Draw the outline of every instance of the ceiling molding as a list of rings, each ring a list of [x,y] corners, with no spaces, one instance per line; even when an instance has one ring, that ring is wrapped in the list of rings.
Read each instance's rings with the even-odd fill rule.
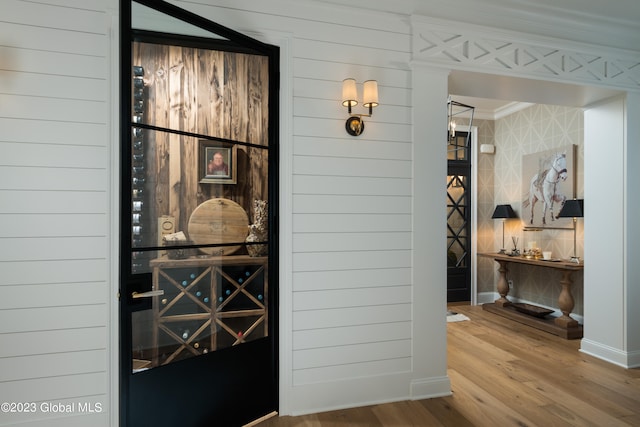
[[[505,105],[495,110],[494,111],[494,116],[493,120],[500,119],[517,112],[525,109],[535,104],[531,103],[519,102],[512,102]]]
[[[600,0],[418,0],[396,0],[392,2],[385,0],[316,0],[325,3],[363,10],[372,10],[399,15],[422,15],[457,22],[486,26],[497,30],[501,29],[571,41],[581,42],[594,46],[621,49],[640,53],[640,0],[617,0],[613,2],[607,2]]]
[[[606,49],[597,46],[540,36],[533,36],[523,33],[475,25],[460,25],[455,22],[419,15],[411,16],[412,34],[412,59],[416,62],[423,61],[432,65],[445,67],[455,70],[462,70],[509,76],[515,76],[559,82],[588,84],[611,88],[640,90],[640,52]]]
[[[470,106],[474,107],[474,119],[483,120],[497,120],[527,108],[536,104],[524,102],[503,101],[464,96],[452,96],[452,99]],[[470,110],[456,114],[457,117],[466,118],[470,118],[471,113]]]

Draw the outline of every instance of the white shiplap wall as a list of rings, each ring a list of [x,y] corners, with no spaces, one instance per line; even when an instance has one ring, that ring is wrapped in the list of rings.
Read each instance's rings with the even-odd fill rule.
[[[416,360],[413,290],[413,185],[410,32],[408,23],[399,15],[371,13],[360,9],[337,9],[310,1],[173,0],[175,4],[233,28],[265,39],[287,37],[287,82],[291,97],[283,99],[283,110],[291,113],[282,137],[289,167],[281,195],[291,208],[283,213],[282,239],[290,242],[290,269],[280,272],[285,324],[281,330],[284,389],[281,407],[284,413],[301,413],[410,397],[412,383],[447,385],[443,348],[426,351],[427,359]],[[44,0],[37,3],[17,0],[3,0],[0,21],[0,183],[0,269],[0,401],[100,402],[104,411],[99,415],[59,414],[14,415],[0,414],[0,426],[25,421],[32,425],[116,425],[107,406],[117,372],[112,367],[110,334],[116,330],[111,293],[116,287],[110,274],[117,262],[111,248],[112,200],[117,199],[110,159],[118,141],[108,116],[118,108],[112,102],[114,80],[110,80],[112,37],[109,32],[116,0]],[[348,77],[379,80],[381,102],[360,138],[349,137],[344,130],[345,110],[340,104],[341,80]],[[420,331],[422,342],[429,342],[429,327]],[[445,329],[443,322],[434,326],[441,332]]]
[[[109,42],[104,0],[53,0],[38,2],[1,0],[0,12],[0,402],[35,402],[37,413],[19,414],[0,412],[0,425],[23,425],[72,426],[109,425],[108,388],[110,374],[108,356],[109,318],[108,282],[109,184],[108,57]],[[45,412],[48,404],[100,404],[101,412],[93,415],[82,414],[77,408],[72,414]]]
[[[291,174],[282,179],[290,180],[291,194],[281,192],[280,197],[291,199],[291,213],[280,212],[286,220],[281,227],[281,239],[291,238],[291,283],[281,282],[281,301],[291,299],[282,317],[291,319],[280,339],[291,344],[280,357],[287,361],[279,375],[286,377],[281,410],[285,413],[301,413],[409,397],[411,380],[415,379],[413,354],[412,221],[413,172],[411,120],[410,26],[402,17],[349,8],[336,8],[310,1],[248,1],[240,3],[230,0],[172,1],[172,3],[233,28],[257,36],[284,32],[291,37],[290,55],[292,89],[292,113],[291,136],[283,129],[284,150],[291,155]],[[348,111],[340,103],[342,79],[352,76],[360,83],[368,79],[378,79],[381,104],[366,122],[365,134],[355,139],[343,130]]]

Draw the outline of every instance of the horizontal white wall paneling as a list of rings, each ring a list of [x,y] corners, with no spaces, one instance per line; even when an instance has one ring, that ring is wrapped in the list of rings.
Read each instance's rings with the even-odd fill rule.
[[[316,329],[345,327],[359,325],[391,323],[411,320],[410,303],[404,304],[390,304],[382,306],[370,305],[357,307],[335,308],[320,310],[294,311],[293,317],[295,322],[294,331],[311,330]]]
[[[329,157],[323,158],[307,156],[297,156],[294,168],[294,174],[310,175],[330,175],[347,176],[370,177],[405,178],[409,178],[411,170],[409,161],[401,160],[385,160],[353,158]]]
[[[2,83],[26,87],[28,82],[32,80],[34,75],[45,75],[54,83],[63,81],[70,82],[75,82],[77,77],[80,88],[89,85],[94,86],[99,83],[90,80],[102,80],[97,75],[105,70],[106,62],[104,57],[91,55],[87,56],[79,56],[68,52],[52,51],[42,51],[39,46],[5,46],[0,47],[3,57],[3,72],[8,78]],[[23,78],[23,74],[16,78],[16,73],[27,73],[26,82],[13,83]],[[35,90],[31,88],[26,90],[26,94],[32,94]],[[70,94],[76,93],[78,89],[70,88]],[[61,89],[49,88],[49,92]],[[81,99],[87,98],[85,94]]]
[[[341,364],[317,368],[299,369],[293,372],[293,380],[294,384],[300,385],[304,384],[308,387],[313,384],[328,383],[327,379],[336,382],[346,379],[363,378],[378,376],[380,372],[386,372],[392,375],[407,373],[411,370],[411,357],[398,357],[381,360],[366,361],[350,364]],[[344,401],[339,403],[343,405]]]
[[[347,117],[345,116],[336,120],[335,127],[340,129],[341,134],[336,137],[320,136],[306,136],[296,138],[296,143],[294,149],[297,156],[343,157],[348,158],[357,158],[365,156],[370,159],[405,161],[411,158],[411,144],[404,142],[398,142],[386,140],[375,140],[367,139],[363,140],[348,136],[344,130],[345,121]],[[343,192],[343,189],[333,187],[329,187],[332,192]],[[379,179],[378,185],[382,185],[388,181],[387,179]],[[372,181],[374,188],[378,188]],[[365,122],[365,131],[368,130]],[[406,183],[409,183],[408,177]],[[361,189],[363,192],[367,189]]]
[[[92,350],[101,349],[106,349],[105,330],[105,326],[99,326],[97,327],[86,327],[74,329],[56,330],[30,332],[8,333],[3,336],[3,341],[6,345],[0,349],[0,357],[4,358],[40,354],[49,354]]]
[[[76,190],[72,192],[55,192],[43,190],[35,190],[31,189],[27,191],[16,189],[2,189],[0,192],[0,203],[4,215],[15,214],[21,215],[34,214],[32,215],[42,214],[43,207],[47,207],[45,213],[50,214],[63,214],[76,215],[76,220],[78,220],[77,215],[89,214],[98,215],[105,215],[106,202],[102,193],[98,191],[80,191]]]
[[[299,214],[294,217],[293,222],[293,232],[329,232],[333,233],[352,232],[366,232],[374,230],[379,233],[411,230],[411,214],[393,215],[384,214],[356,216],[356,215],[325,214],[321,215],[315,214]]]
[[[213,20],[217,16],[224,19],[217,21],[228,27],[241,31],[252,31],[269,30],[280,31],[284,29],[299,38],[308,38],[314,40],[329,40],[339,43],[370,46],[379,43],[386,48],[396,50],[409,47],[403,39],[394,37],[406,37],[409,33],[409,27],[401,18],[389,19],[388,15],[371,11],[365,8],[353,9],[344,7],[338,14],[335,7],[319,2],[306,0],[302,1],[274,0],[267,3],[260,0],[249,0],[240,4],[233,0],[171,0],[170,2]],[[387,40],[379,37],[380,31],[387,35]]]
[[[3,365],[7,368],[5,381],[12,381],[28,379],[33,379],[51,376],[63,376],[89,372],[99,372],[104,370],[104,366],[106,362],[106,353],[104,349],[99,350],[77,351],[76,352],[39,355],[33,355],[9,358],[3,359]]]
[[[375,305],[379,306],[400,304],[405,303],[410,303],[411,299],[411,288],[408,284],[407,286],[393,286],[370,288],[343,289],[335,290],[324,290],[305,292],[297,292],[294,296],[294,311],[311,310],[317,310]]]
[[[111,0],[52,0],[40,2],[4,0],[0,27],[0,152],[0,272],[0,402],[98,402],[105,412],[89,416],[41,411],[35,414],[0,413],[0,425],[50,426],[63,425],[108,425],[108,385],[109,369],[107,339],[108,335],[108,201],[109,163],[107,154],[108,104],[107,57],[109,40],[105,8]]]
[[[32,235],[47,238],[63,235],[69,237],[79,237],[94,234],[104,226],[105,218],[105,214],[67,214],[69,213],[55,214],[49,213],[47,221],[43,221],[42,214],[30,214],[19,213],[15,214],[2,214],[4,221],[0,223],[0,234],[8,238],[23,238],[26,230]],[[22,224],[22,228],[15,228],[12,224]],[[104,231],[100,235],[105,236]]]
[[[339,176],[331,177],[323,176],[320,180],[318,177],[309,175],[297,175],[292,191],[296,194],[326,194],[327,188],[331,188],[332,194],[341,194],[348,195],[352,194],[367,195],[394,196],[410,196],[411,192],[411,179],[389,179],[381,177],[345,177]]]
[[[348,270],[354,269],[410,267],[410,261],[406,259],[409,255],[411,251],[407,250],[405,251],[387,251],[343,252],[339,251],[327,252],[305,253],[294,253],[294,271]]]
[[[86,304],[73,306],[65,305],[66,301],[62,302],[56,302],[48,307],[4,309],[0,312],[0,322],[2,322],[0,329],[0,333],[5,334],[20,332],[52,331],[66,329],[74,329],[90,327],[98,327],[106,325],[106,309],[105,304]]]
[[[16,238],[3,238],[4,245],[0,251],[0,258],[8,262],[15,261],[21,261],[27,259],[48,260],[81,259],[104,259],[106,255],[106,248],[104,244],[104,233],[99,237],[64,237],[60,236],[54,237],[37,237],[37,244],[34,246],[34,241],[24,237]],[[43,271],[43,277],[47,273]]]
[[[330,342],[334,345],[349,345],[379,341],[381,337],[392,337],[392,339],[401,340],[411,339],[411,332],[410,323],[409,321],[391,323],[359,325],[343,327],[332,329],[326,329],[295,331],[293,335],[296,343],[295,350],[301,350],[318,348],[318,342]]]
[[[387,267],[377,269],[377,268],[362,270],[353,269],[349,270],[315,271],[294,272],[294,291],[309,291],[329,289],[343,289],[347,282],[349,289],[367,287],[383,287],[391,285],[396,286],[411,285],[411,268],[407,267],[403,268],[391,268]]]
[[[306,213],[337,213],[360,214],[405,214],[410,212],[411,204],[411,198],[407,196],[380,196],[372,197],[369,195],[294,195],[294,212],[303,214]]]
[[[18,285],[38,283],[68,283],[88,281],[91,282],[95,281],[106,280],[106,270],[103,259],[89,259],[65,260],[55,259],[53,260],[23,260],[11,262],[2,262],[3,280],[2,285]]]
[[[19,142],[51,144],[94,146],[104,146],[104,137],[106,130],[104,123],[83,123],[70,121],[60,122],[55,122],[39,121],[32,119],[27,121],[23,119],[17,118],[12,119],[0,118],[0,124],[3,130],[2,139],[6,142]]]
[[[335,346],[322,348],[299,350],[294,353],[293,366],[294,370],[300,370],[321,367],[329,367],[337,365],[344,365],[383,360],[407,358],[410,353],[410,339],[400,340],[394,340],[391,345],[376,338],[376,342],[355,345],[339,346]]]
[[[386,233],[382,235],[378,232],[365,232],[361,233],[342,233],[338,236],[329,233],[315,234],[312,237],[307,234],[299,233],[293,236],[293,246],[295,251],[299,253],[306,252],[327,252],[336,250],[336,239],[339,237],[344,243],[339,247],[343,251],[369,251],[392,250],[407,250],[411,248],[411,236],[409,232],[397,233]]]
[[[356,138],[348,135],[345,130],[345,122],[348,117],[347,111],[345,107],[343,118],[330,121],[322,119],[303,117],[294,117],[294,135],[297,136],[337,139],[348,138]],[[378,122],[382,118],[374,111],[374,115],[373,119],[364,118],[365,130],[356,140],[361,146],[370,141],[402,141],[407,142],[411,140],[411,126],[403,123],[398,124],[394,123],[387,124]]]
[[[0,114],[4,117],[36,120],[43,119],[58,121],[76,121],[88,123],[96,120],[98,117],[103,118],[105,113],[105,104],[101,102],[84,101],[60,99],[50,99],[33,96],[0,95]]]

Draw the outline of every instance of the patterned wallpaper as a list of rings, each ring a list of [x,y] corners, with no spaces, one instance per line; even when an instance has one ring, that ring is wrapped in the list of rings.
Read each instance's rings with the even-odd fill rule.
[[[529,154],[576,144],[576,189],[578,198],[583,197],[583,159],[584,149],[583,113],[582,109],[548,105],[535,105],[495,121],[478,121],[474,124],[478,126],[478,144],[493,143],[496,147],[495,154],[478,154],[478,223],[477,232],[478,252],[496,252],[502,245],[502,222],[490,218],[496,204],[511,204],[518,216],[522,218],[522,156]],[[558,270],[535,268],[511,264],[509,276],[515,285],[508,295],[533,303],[557,309],[557,301],[560,290]],[[528,241],[535,240],[543,250],[552,250],[554,258],[569,258],[573,253],[573,230],[561,230],[523,231],[524,222],[520,219],[507,221],[505,225],[505,246],[509,249],[513,247],[511,236],[519,237],[518,248],[522,249]],[[478,257],[478,286],[479,302],[485,302],[482,293],[496,292],[497,264],[491,259]],[[574,282],[572,291],[575,301],[574,314],[583,315],[583,282],[582,271],[571,275]],[[583,257],[583,224],[580,218],[577,224],[577,255]]]

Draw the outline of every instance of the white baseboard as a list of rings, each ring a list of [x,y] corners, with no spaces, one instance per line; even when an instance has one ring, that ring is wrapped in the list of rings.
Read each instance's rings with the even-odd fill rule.
[[[581,346],[580,351],[584,353],[597,358],[622,367],[628,369],[640,367],[640,352],[627,352],[596,342],[583,338],[581,341]]]
[[[494,302],[495,300],[499,298],[499,294],[495,292],[483,292],[477,294],[477,305],[482,305],[482,304]]]
[[[448,396],[452,395],[450,380],[447,376],[443,377],[438,377],[415,380],[411,381],[410,388],[411,399],[416,400],[439,397]]]
[[[377,377],[355,378],[324,383],[306,384],[293,387],[289,410],[289,414],[280,414],[296,416],[315,413],[407,400],[414,400],[447,396],[452,394],[450,381],[448,376],[419,379],[410,379],[410,373],[405,374],[387,375]]]

